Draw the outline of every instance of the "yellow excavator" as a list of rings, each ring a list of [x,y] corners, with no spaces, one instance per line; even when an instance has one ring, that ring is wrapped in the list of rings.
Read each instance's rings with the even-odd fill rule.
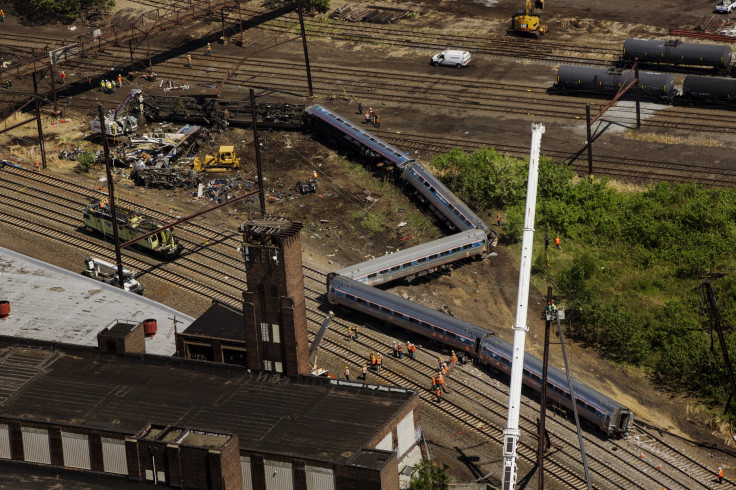
[[[513,15],[510,33],[538,38],[541,35],[545,34],[548,30],[547,26],[540,24],[540,17],[535,8],[543,10],[545,0],[534,0],[534,9],[532,6],[532,0],[526,0],[524,8],[519,10]]]

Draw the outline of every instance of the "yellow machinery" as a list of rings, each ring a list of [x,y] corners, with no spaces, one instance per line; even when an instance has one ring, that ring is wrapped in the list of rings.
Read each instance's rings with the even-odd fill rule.
[[[525,35],[537,38],[548,31],[547,26],[540,25],[540,19],[539,15],[532,7],[532,0],[526,0],[524,8],[519,10],[512,18],[512,25],[511,32],[518,34]],[[545,0],[535,0],[535,7],[543,9]]]
[[[208,171],[208,172],[225,171],[237,169],[240,165],[240,161],[235,155],[234,150],[234,146],[220,146],[218,156],[206,155],[203,161],[196,157],[193,164],[193,170],[197,172]]]

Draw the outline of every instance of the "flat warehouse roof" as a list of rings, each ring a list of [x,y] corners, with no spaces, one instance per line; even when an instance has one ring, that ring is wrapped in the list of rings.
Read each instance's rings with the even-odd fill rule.
[[[24,348],[21,341],[5,338],[0,346],[0,386],[4,387],[0,403],[0,415],[135,434],[148,423],[194,428],[238,435],[241,449],[342,463],[368,444],[416,395],[414,391],[387,387],[359,388],[339,385],[325,378],[284,378],[264,373],[249,373],[245,368],[156,356],[119,356],[102,354],[93,349],[56,347],[56,351]]]
[[[2,321],[2,335],[52,342],[59,342],[87,346],[97,346],[97,334],[115,321],[138,324],[149,317],[158,321],[158,333],[153,337],[146,338],[146,353],[162,355],[174,355],[176,351],[172,319],[174,315],[180,323],[178,328],[184,329],[193,322],[194,318],[146,298],[0,247],[0,300],[10,301],[11,315]],[[80,271],[85,267],[80,260]]]

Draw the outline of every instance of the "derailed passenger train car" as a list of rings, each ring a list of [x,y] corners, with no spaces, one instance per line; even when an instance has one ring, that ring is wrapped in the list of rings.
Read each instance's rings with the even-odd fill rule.
[[[494,335],[491,331],[383,291],[341,276],[332,276],[328,286],[328,298],[330,303],[340,305],[398,326],[465,352],[483,362],[506,374],[510,374],[513,355],[512,345]],[[601,393],[579,382],[574,380],[576,402],[581,417],[611,436],[622,435],[630,430],[634,421],[634,414],[630,409]],[[548,369],[547,394],[550,398],[566,408],[572,408],[572,398],[568,388],[566,375],[551,365]],[[526,353],[524,357],[523,383],[538,392],[542,389],[542,361]]]
[[[677,40],[666,40],[631,38],[627,38],[623,45],[622,61],[633,62],[637,59],[642,63],[651,63],[701,67],[710,67],[720,70],[724,70],[729,67],[732,61],[732,53],[730,47],[722,45],[687,43]]]
[[[558,72],[555,88],[558,92],[565,93],[605,94],[616,93],[635,79],[634,69],[622,70],[566,65],[561,65]],[[671,102],[676,94],[672,75],[639,71],[639,90],[646,96],[664,102]],[[633,88],[627,93],[633,95]]]

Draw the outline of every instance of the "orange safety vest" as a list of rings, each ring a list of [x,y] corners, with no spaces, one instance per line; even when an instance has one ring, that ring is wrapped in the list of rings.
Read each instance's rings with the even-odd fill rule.
[[[375,366],[377,362],[377,359],[375,357],[371,356],[371,362],[372,366]]]
[[[415,352],[416,350],[416,345],[412,344],[411,348],[412,352]]]
[[[367,367],[365,366],[363,366],[362,371],[363,374],[366,374],[367,372]]]
[[[398,345],[398,350],[399,352],[403,351],[403,345]]]
[[[558,236],[556,236],[554,240],[554,242],[557,246],[558,245],[560,244],[560,240]]]
[[[721,477],[723,477],[723,469],[721,468],[719,468],[718,476]]]
[[[377,364],[380,366],[382,362],[382,358],[380,355],[377,359]]]

